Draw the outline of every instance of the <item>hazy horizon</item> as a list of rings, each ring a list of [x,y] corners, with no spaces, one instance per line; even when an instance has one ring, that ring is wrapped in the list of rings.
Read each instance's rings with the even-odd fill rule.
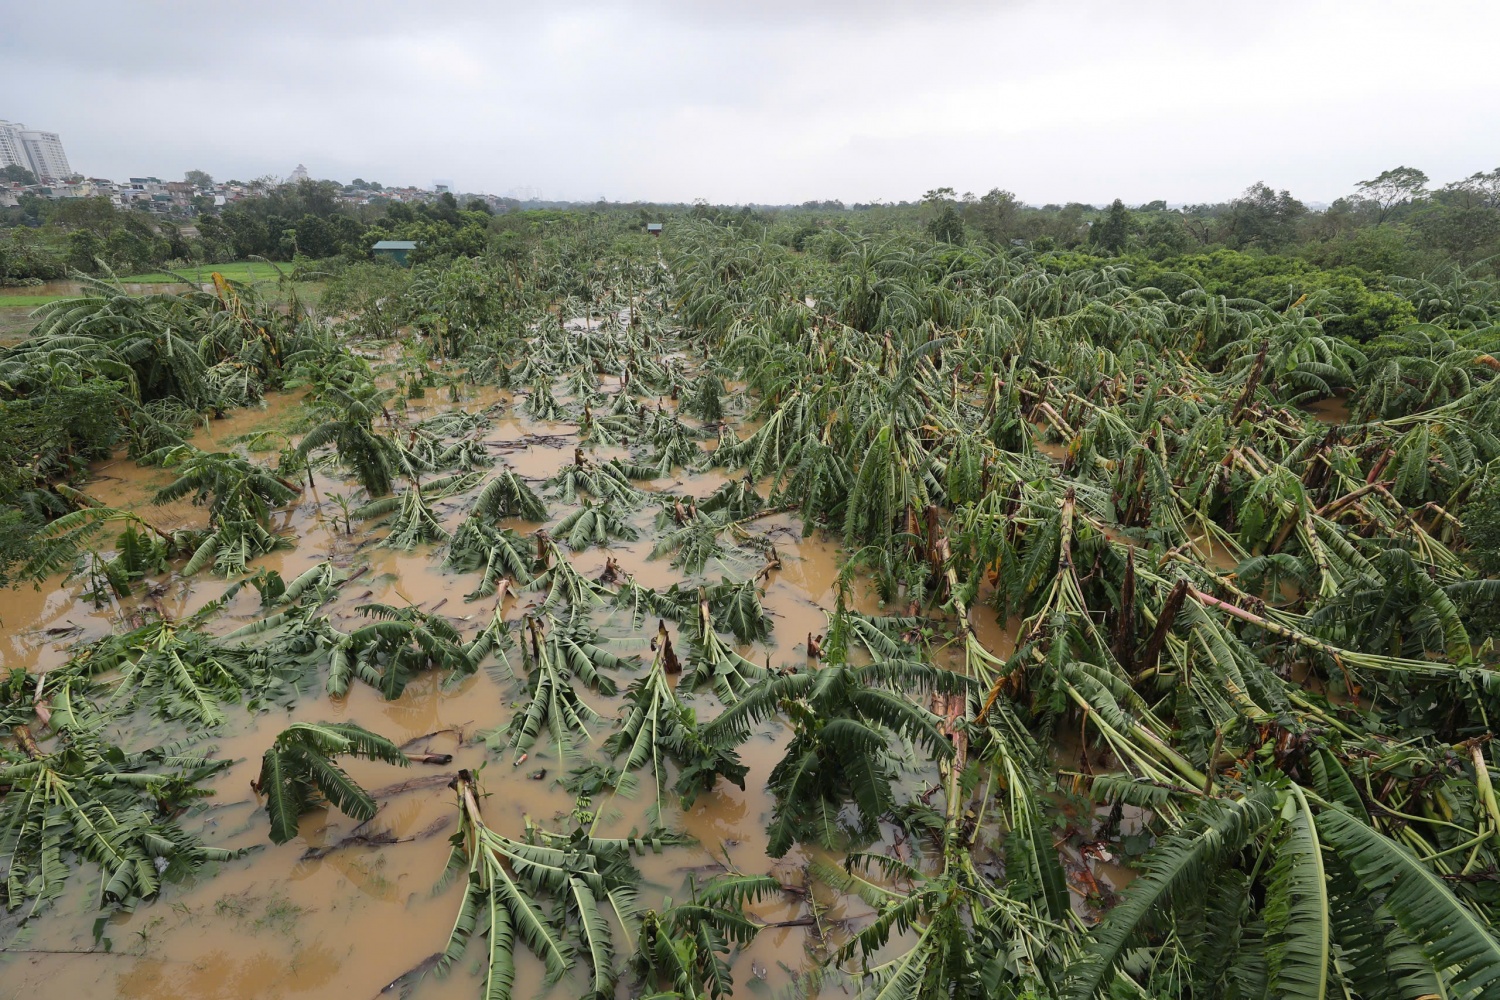
[[[0,117],[60,133],[74,169],[89,176],[175,176],[199,168],[221,179],[287,175],[301,162],[313,176],[427,187],[441,177],[462,191],[530,192],[545,199],[783,204],[838,198],[847,203],[912,200],[940,184],[979,194],[1001,186],[1030,204],[1228,200],[1259,180],[1311,202],[1330,202],[1386,168],[1403,164],[1424,169],[1438,185],[1500,164],[1500,106],[1486,77],[1488,41],[1500,26],[1500,5],[1454,0],[1415,7],[1400,3],[1274,2],[1231,12],[1177,2],[1140,3],[1128,12],[1102,2],[768,3],[731,11],[675,0],[625,5],[565,0],[538,12],[516,4],[453,3],[420,10],[392,3],[298,5],[267,0],[249,17],[173,1],[141,10],[87,0],[62,8],[14,10],[0,48]]]

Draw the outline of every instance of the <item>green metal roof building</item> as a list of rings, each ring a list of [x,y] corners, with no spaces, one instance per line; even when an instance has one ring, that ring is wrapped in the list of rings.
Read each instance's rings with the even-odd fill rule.
[[[406,266],[408,254],[418,245],[415,241],[383,240],[374,244],[371,249],[377,256],[387,258],[402,266]]]

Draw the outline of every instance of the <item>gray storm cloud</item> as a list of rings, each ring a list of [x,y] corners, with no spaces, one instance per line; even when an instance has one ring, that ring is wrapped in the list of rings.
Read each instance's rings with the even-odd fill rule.
[[[1408,162],[1442,181],[1500,165],[1500,106],[1488,69],[1500,8],[1492,2],[1269,2],[1254,5],[1090,2],[1010,3],[791,2],[496,3],[84,3],[33,4],[7,12],[0,40],[0,116],[61,132],[75,168],[98,176],[175,175],[196,167],[225,178],[287,173],[301,161],[317,176],[423,184],[441,176],[466,189],[500,192],[525,187],[552,197],[779,203],[814,198],[903,199],[942,184],[977,192],[1005,186],[1029,201],[1220,200],[1261,179],[1311,200],[1329,200],[1386,167]]]

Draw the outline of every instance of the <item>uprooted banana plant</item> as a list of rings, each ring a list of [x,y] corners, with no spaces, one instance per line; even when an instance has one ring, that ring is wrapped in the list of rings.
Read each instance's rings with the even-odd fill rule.
[[[659,824],[664,814],[664,795],[670,779],[668,761],[678,766],[676,789],[686,809],[700,792],[713,789],[721,776],[743,790],[747,769],[733,748],[708,736],[698,724],[694,711],[679,700],[668,674],[669,667],[680,671],[663,623],[655,645],[657,651],[648,670],[626,691],[626,709],[618,729],[605,741],[604,750],[612,757],[622,757],[619,785],[628,790],[630,772],[648,767],[654,800],[650,815]]]
[[[732,948],[749,945],[761,928],[744,911],[750,903],[780,896],[784,887],[772,877],[732,873],[712,879],[701,886],[692,881],[687,899],[677,904],[666,898],[661,909],[641,912],[637,948],[630,962],[636,974],[647,986],[670,989],[674,995],[690,1000],[706,997],[715,1000],[733,996],[734,985],[728,958]]]
[[[357,610],[373,621],[345,635],[338,635],[330,647],[326,688],[329,694],[339,698],[347,693],[351,679],[359,679],[381,691],[388,700],[397,699],[414,676],[429,670],[438,669],[461,675],[474,672],[477,664],[467,655],[461,634],[446,618],[414,607],[398,608],[382,604],[361,605]]]
[[[462,769],[452,783],[458,796],[459,828],[441,887],[457,873],[467,873],[463,898],[446,948],[437,966],[439,974],[446,974],[475,938],[486,938],[484,996],[508,1000],[514,987],[517,939],[543,963],[549,984],[576,970],[582,981],[577,995],[602,999],[613,995],[616,978],[613,924],[630,936],[637,925],[636,895],[640,877],[629,856],[681,842],[679,838],[659,833],[615,839],[593,838],[580,829],[565,837],[531,829],[527,841],[509,839],[488,826],[481,815],[478,786],[471,772]]]
[[[867,840],[876,834],[878,821],[894,807],[894,761],[887,748],[892,735],[908,740],[939,760],[953,751],[933,713],[888,688],[898,684],[905,690],[933,690],[946,694],[967,689],[964,678],[917,662],[887,661],[858,666],[838,662],[819,669],[767,678],[703,728],[712,744],[737,745],[749,739],[754,725],[781,713],[787,717],[794,732],[786,752],[766,780],[777,802],[768,829],[768,854],[781,858],[796,841],[808,841],[832,848],[851,840]],[[859,821],[850,827],[840,819],[844,804],[853,801]]]
[[[94,729],[61,726],[51,751],[43,751],[27,730],[17,729],[19,751],[0,748],[0,785],[7,790],[0,798],[0,852],[7,858],[6,901],[11,910],[32,899],[32,912],[60,895],[72,871],[69,858],[84,860],[100,867],[99,904],[129,905],[133,900],[155,896],[163,881],[177,881],[208,862],[230,860],[235,852],[206,847],[199,838],[173,822],[173,815],[196,799],[212,794],[198,785],[233,762],[187,754],[185,744],[170,744],[132,753],[109,743]]]
[[[405,754],[388,740],[353,723],[316,723],[295,723],[283,730],[263,755],[260,773],[254,784],[258,794],[265,796],[272,842],[285,843],[297,835],[300,816],[314,806],[315,793],[349,817],[363,821],[375,816],[376,801],[333,760],[339,756],[354,756],[404,766],[409,763]]]
[[[513,715],[507,729],[491,736],[489,743],[497,750],[503,743],[518,758],[531,752],[545,729],[548,737],[547,745],[560,763],[569,763],[573,759],[581,742],[590,736],[589,726],[602,720],[602,716],[585,702],[574,686],[575,678],[607,694],[615,691],[614,681],[596,671],[596,662],[619,662],[590,643],[586,650],[580,647],[576,636],[566,635],[567,625],[551,618],[546,624],[533,617],[526,622],[526,634],[519,640],[528,673],[527,682],[529,701],[524,710]]]
[[[209,529],[184,568],[183,575],[191,575],[212,561],[216,570],[224,577],[245,572],[250,559],[287,544],[271,530],[270,520],[272,509],[286,504],[300,493],[300,489],[267,469],[230,453],[206,453],[186,445],[172,448],[154,457],[162,466],[176,470],[177,478],[157,492],[152,500],[159,505],[191,495],[195,504],[208,504]]]

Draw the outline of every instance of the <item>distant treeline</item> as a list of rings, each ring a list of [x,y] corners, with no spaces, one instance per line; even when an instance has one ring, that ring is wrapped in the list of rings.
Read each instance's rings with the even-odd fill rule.
[[[1007,190],[995,189],[981,196],[937,187],[915,202],[851,205],[825,200],[778,208],[606,203],[534,210],[508,200],[497,213],[477,198],[463,203],[448,193],[426,203],[384,202],[352,207],[338,198],[352,189],[334,182],[309,180],[266,187],[265,193],[183,221],[115,207],[105,198],[51,201],[26,195],[18,207],[0,210],[0,284],[62,278],[71,273],[127,273],[169,266],[248,259],[369,261],[371,245],[382,238],[417,241],[412,263],[494,255],[515,257],[549,230],[588,222],[616,232],[641,228],[646,222],[695,217],[738,228],[797,250],[825,231],[924,231],[935,241],[952,244],[987,243],[1024,251],[1071,251],[1133,263],[1138,280],[1150,284],[1208,283],[1212,292],[1267,300],[1332,288],[1351,318],[1344,333],[1365,334],[1399,321],[1397,305],[1379,299],[1386,278],[1427,276],[1452,265],[1494,275],[1500,258],[1500,168],[1433,189],[1422,171],[1400,166],[1354,186],[1354,193],[1316,211],[1289,193],[1258,183],[1230,202],[1169,208],[1164,200],[1130,207],[1119,201],[1104,209],[1081,203],[1028,206]]]

